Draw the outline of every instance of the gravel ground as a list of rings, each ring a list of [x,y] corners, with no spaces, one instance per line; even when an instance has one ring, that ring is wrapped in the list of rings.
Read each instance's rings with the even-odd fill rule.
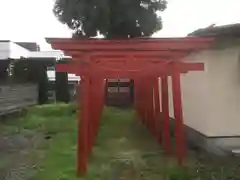
[[[1,158],[0,167],[0,180],[27,180],[30,175],[31,169],[35,167],[34,166],[31,161],[31,157],[34,151],[35,147],[37,141],[36,140],[37,135],[31,132],[27,132],[23,134],[10,135],[8,136],[0,135],[0,160]]]

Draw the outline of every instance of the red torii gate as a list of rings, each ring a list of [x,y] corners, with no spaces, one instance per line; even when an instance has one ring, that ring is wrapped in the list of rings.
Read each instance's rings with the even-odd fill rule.
[[[62,50],[65,54],[71,56],[73,60],[68,64],[58,64],[56,70],[60,72],[66,72],[73,73],[81,77],[81,98],[78,100],[82,110],[79,116],[77,171],[80,176],[84,175],[87,171],[87,165],[88,157],[91,152],[99,127],[101,115],[104,105],[104,99],[106,80],[109,78],[129,78],[134,80],[134,104],[137,114],[142,122],[159,143],[162,143],[166,154],[171,152],[170,127],[168,85],[168,76],[172,76],[172,85],[174,112],[174,124],[176,144],[176,153],[178,161],[181,164],[186,152],[184,141],[184,132],[181,93],[180,80],[180,74],[190,71],[204,71],[204,63],[187,63],[180,60],[192,52],[210,47],[214,39],[212,38],[186,37],[188,38],[172,38],[150,39],[112,40],[105,40],[93,39],[85,40],[63,39],[47,39],[54,49]],[[159,78],[161,78],[161,91],[159,88]]]

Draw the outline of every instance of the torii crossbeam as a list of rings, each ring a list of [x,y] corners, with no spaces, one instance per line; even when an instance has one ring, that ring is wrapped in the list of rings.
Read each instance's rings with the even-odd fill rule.
[[[54,49],[62,50],[67,55],[71,56],[73,60],[68,64],[61,64],[57,65],[56,70],[60,72],[66,72],[73,73],[81,77],[81,97],[78,101],[81,106],[81,113],[79,117],[78,136],[78,145],[77,168],[78,175],[82,176],[86,174],[87,168],[88,157],[91,152],[99,127],[101,115],[104,106],[105,80],[109,78],[128,78],[134,80],[134,103],[137,114],[139,118],[158,142],[163,144],[164,149],[167,154],[171,152],[170,127],[168,85],[168,76],[172,79],[173,104],[174,108],[174,124],[176,144],[176,155],[179,163],[181,164],[186,154],[184,138],[183,120],[180,79],[180,74],[192,71],[204,71],[204,63],[188,63],[183,61],[183,58],[192,52],[207,48],[212,45],[214,38],[186,37],[188,38],[171,38],[149,39],[113,40],[105,40],[93,39],[85,40],[63,39],[47,39]],[[159,82],[161,78],[161,87]]]

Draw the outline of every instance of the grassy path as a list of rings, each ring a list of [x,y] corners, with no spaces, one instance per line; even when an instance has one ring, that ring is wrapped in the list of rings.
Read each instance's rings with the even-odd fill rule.
[[[219,162],[213,165],[211,156],[203,158],[205,160],[200,160],[194,154],[190,154],[187,164],[187,169],[177,167],[174,159],[170,157],[166,158],[162,154],[161,148],[139,123],[134,120],[134,116],[132,110],[119,110],[111,108],[107,108],[104,113],[98,138],[93,150],[92,156],[89,160],[89,166],[88,175],[83,179],[88,180],[158,180],[162,179],[171,180],[190,180],[194,179],[198,180],[202,179],[207,180],[220,178],[220,171],[229,176],[236,170],[229,166],[224,169]],[[26,117],[3,123],[0,127],[0,180],[4,175],[6,180],[78,180],[75,175],[76,143],[76,114],[73,106],[61,105],[49,105],[42,107],[36,107],[31,109]],[[16,147],[5,147],[5,154],[1,150],[1,140],[8,138],[18,143],[13,143]],[[240,172],[238,168],[235,172]],[[11,152],[12,148],[16,151]],[[9,143],[9,139],[5,144]]]

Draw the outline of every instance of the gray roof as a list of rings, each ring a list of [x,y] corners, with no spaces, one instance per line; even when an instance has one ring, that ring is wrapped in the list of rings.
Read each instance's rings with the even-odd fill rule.
[[[187,35],[190,36],[229,36],[240,37],[240,23],[235,23],[237,24],[231,24],[219,26],[212,25],[208,27],[204,28],[198,29]]]

